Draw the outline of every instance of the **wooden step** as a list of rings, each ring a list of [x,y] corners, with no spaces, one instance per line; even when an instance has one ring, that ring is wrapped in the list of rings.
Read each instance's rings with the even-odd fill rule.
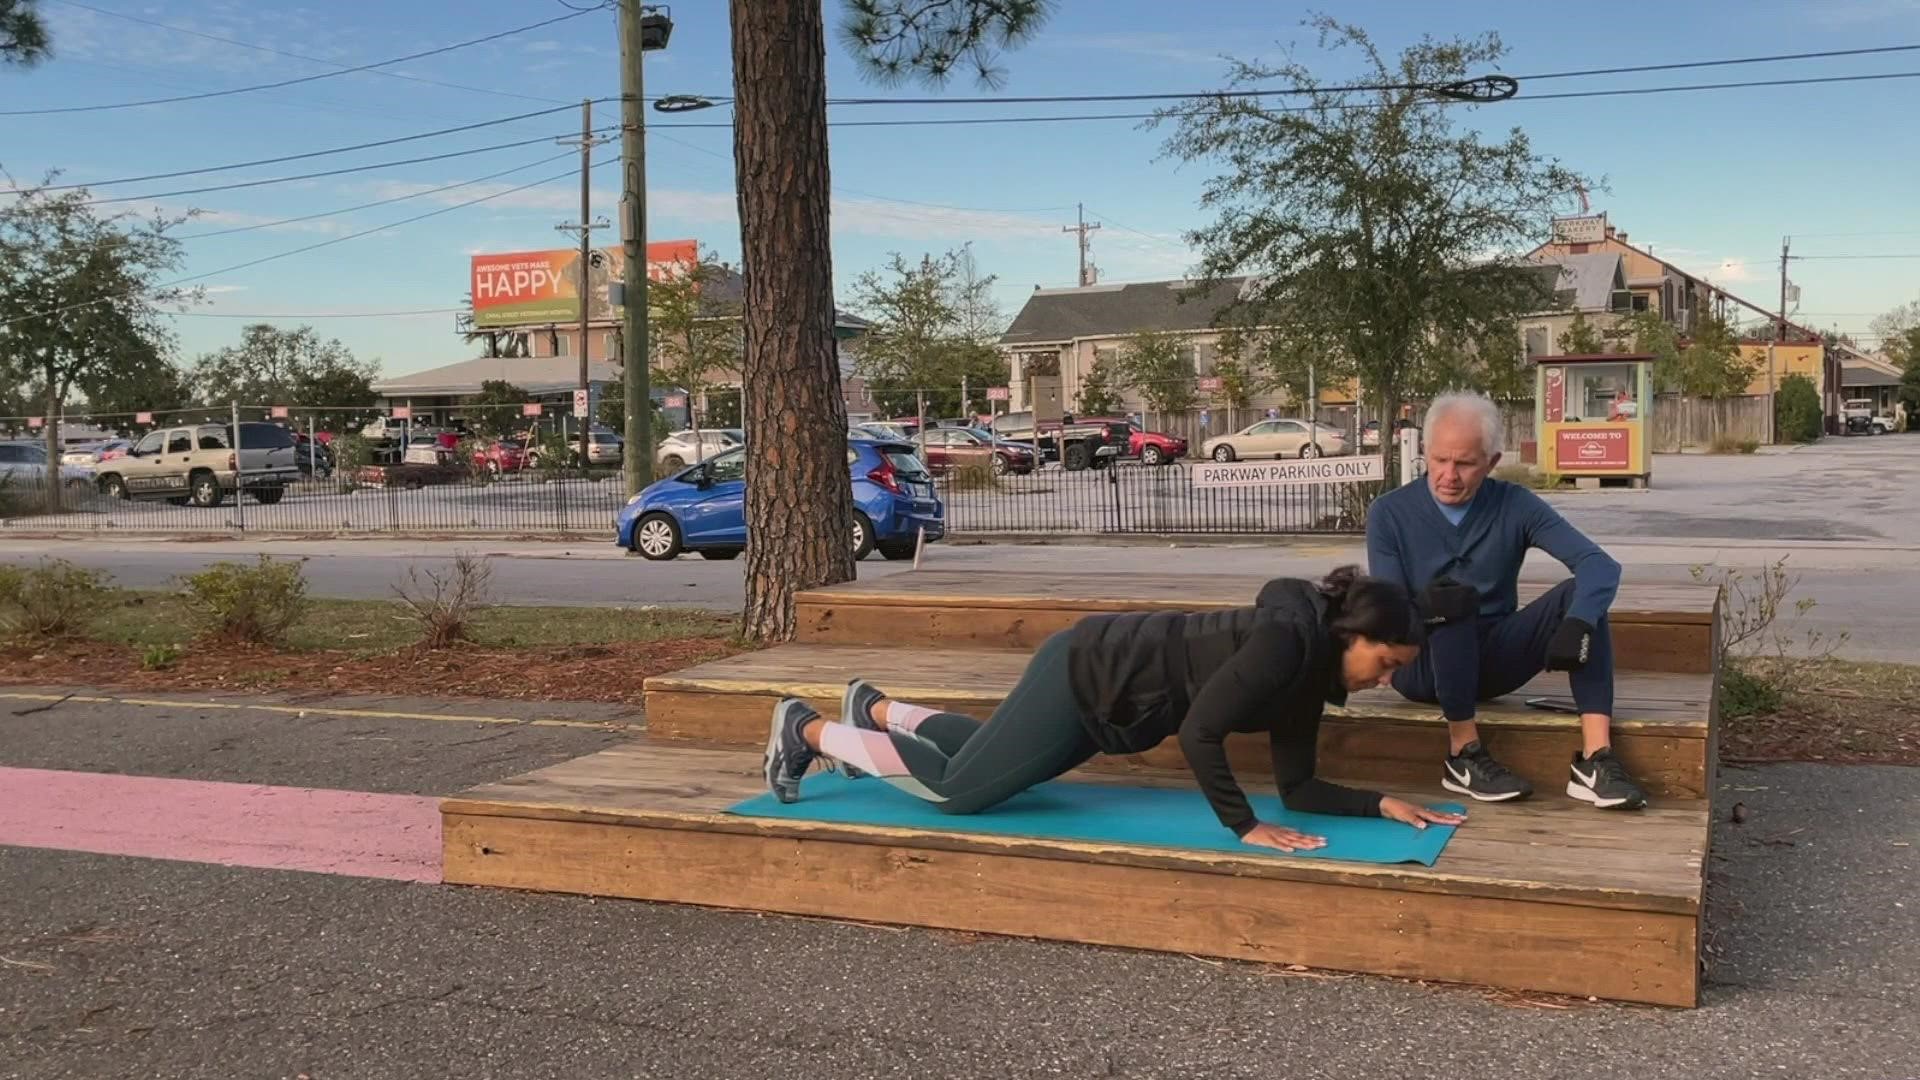
[[[1704,803],[1678,802],[1633,815],[1599,813],[1562,799],[1474,808],[1433,868],[1024,839],[938,831],[746,818],[723,814],[724,808],[763,789],[757,753],[633,743],[463,793],[442,803],[446,882],[616,897],[1022,936],[1684,1006],[1697,1004],[1700,913],[1709,819]],[[1143,780],[1087,774],[1073,780],[1139,783]]]
[[[644,687],[648,729],[653,737],[745,746],[763,744],[771,707],[782,696],[800,697],[831,718],[839,715],[845,683],[855,676],[867,678],[899,700],[985,719],[1017,681],[1031,655],[1023,650],[789,644],[649,678]],[[1614,747],[1651,796],[1704,798],[1711,789],[1713,684],[1710,676],[1655,672],[1622,672],[1617,683]],[[1356,693],[1321,726],[1320,767],[1324,773],[1363,777],[1375,783],[1427,787],[1437,784],[1445,748],[1444,720],[1434,706],[1410,703],[1388,689]],[[1493,753],[1552,798],[1565,789],[1571,755],[1580,745],[1578,718],[1526,707],[1526,697],[1569,695],[1566,675],[1548,673],[1537,678],[1520,693],[1482,705],[1479,717],[1483,740]],[[1184,757],[1171,739],[1148,753],[1102,761],[1110,769],[1186,770]],[[1230,739],[1233,766],[1249,775],[1270,774],[1270,754],[1265,737],[1255,735]]]
[[[1092,612],[1205,609],[1249,605],[1267,578],[1240,574],[1057,574],[920,570],[803,592],[796,595],[797,641],[820,644],[879,645],[895,643],[1029,649]],[[1610,613],[1618,668],[1706,674],[1715,668],[1718,588],[1687,584],[1624,583]],[[1522,604],[1551,587],[1551,583],[1521,583]]]

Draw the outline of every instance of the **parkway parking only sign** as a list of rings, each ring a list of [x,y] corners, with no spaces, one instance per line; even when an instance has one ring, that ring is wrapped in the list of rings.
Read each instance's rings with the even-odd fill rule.
[[[1203,463],[1192,466],[1192,485],[1197,488],[1270,487],[1316,484],[1341,484],[1384,480],[1386,476],[1384,456],[1222,463]]]

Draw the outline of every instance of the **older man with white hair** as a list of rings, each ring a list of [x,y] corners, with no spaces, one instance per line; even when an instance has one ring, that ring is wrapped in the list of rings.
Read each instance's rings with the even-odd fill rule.
[[[1398,671],[1392,685],[1408,699],[1439,705],[1448,723],[1449,752],[1443,763],[1442,787],[1482,801],[1505,801],[1530,796],[1533,786],[1491,756],[1482,745],[1475,722],[1476,703],[1516,691],[1544,669],[1568,671],[1584,744],[1572,757],[1567,795],[1605,809],[1639,809],[1647,799],[1609,747],[1614,675],[1607,614],[1620,582],[1620,565],[1534,493],[1490,476],[1501,457],[1502,420],[1494,403],[1478,394],[1449,393],[1434,400],[1424,420],[1426,480],[1388,493],[1373,502],[1366,527],[1370,574],[1404,584],[1420,601],[1429,625],[1428,643],[1416,662]],[[1541,548],[1569,568],[1573,575],[1521,609],[1516,585],[1527,552]]]

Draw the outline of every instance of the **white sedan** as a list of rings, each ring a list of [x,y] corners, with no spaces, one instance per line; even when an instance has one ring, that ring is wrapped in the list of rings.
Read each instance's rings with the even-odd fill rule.
[[[1220,436],[1207,440],[1202,447],[1204,455],[1218,462],[1263,458],[1311,458],[1343,455],[1349,452],[1347,437],[1343,432],[1323,424],[1316,424],[1310,429],[1307,421],[1292,419],[1270,419],[1257,422],[1234,434]]]

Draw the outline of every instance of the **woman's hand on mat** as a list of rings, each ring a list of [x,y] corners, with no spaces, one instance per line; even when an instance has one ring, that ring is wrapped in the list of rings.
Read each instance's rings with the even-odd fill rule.
[[[1272,848],[1288,852],[1317,849],[1325,846],[1326,842],[1324,838],[1265,823],[1256,825],[1240,838],[1244,843]]]
[[[1397,798],[1382,796],[1379,808],[1380,816],[1424,829],[1428,823],[1447,825],[1459,825],[1465,821],[1465,815],[1423,807]]]

